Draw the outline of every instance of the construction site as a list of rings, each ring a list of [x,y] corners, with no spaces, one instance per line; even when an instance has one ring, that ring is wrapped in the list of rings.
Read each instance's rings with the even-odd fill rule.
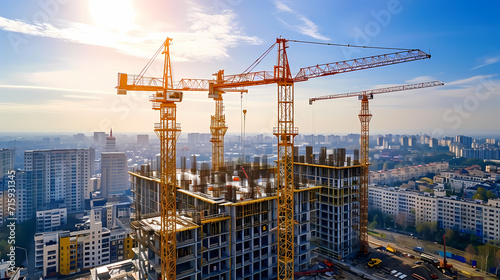
[[[349,154],[341,148],[324,147],[316,154],[311,147],[306,147],[305,154],[299,155],[299,148],[294,145],[294,137],[299,133],[294,124],[294,83],[320,77],[430,58],[428,54],[416,49],[397,49],[397,52],[300,68],[293,76],[288,62],[287,51],[290,43],[313,43],[280,38],[242,74],[225,75],[223,69],[217,72],[214,79],[184,79],[174,84],[170,59],[170,47],[172,39],[168,38],[139,75],[118,74],[118,94],[125,94],[129,91],[144,91],[154,93],[149,99],[160,116],[154,128],[160,140],[160,163],[156,169],[144,164],[137,172],[131,172],[135,215],[131,227],[136,245],[134,262],[139,272],[140,279],[292,279],[311,269],[311,260],[316,256],[337,261],[358,254],[365,255],[368,251],[367,221],[368,217],[368,147],[370,112],[367,104],[373,94],[440,85],[440,82],[403,86],[397,89],[359,92],[336,96],[318,97],[309,102],[357,95],[362,102],[359,116],[361,127],[360,147]],[[228,128],[225,121],[223,94],[233,92],[247,92],[250,86],[277,84],[277,123],[272,132],[277,138],[277,160],[271,164],[257,156],[252,163],[224,161],[224,136]],[[210,126],[212,149],[211,163],[198,166],[194,157],[190,168],[186,167],[186,158],[177,159],[176,144],[181,128],[176,116],[176,103],[182,102],[184,91],[205,91],[214,102],[215,107]],[[155,78],[145,76],[148,68],[160,53],[164,55],[163,77]],[[277,48],[277,63],[271,71],[253,71],[263,58]],[[367,47],[358,46],[321,43],[344,47]]]

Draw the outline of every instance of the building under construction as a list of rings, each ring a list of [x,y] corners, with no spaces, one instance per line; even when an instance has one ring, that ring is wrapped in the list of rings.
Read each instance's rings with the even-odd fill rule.
[[[181,168],[178,172],[176,244],[177,248],[176,279],[276,279],[278,271],[277,238],[277,200],[275,182],[275,168],[260,163],[260,159],[256,157],[254,163],[242,166],[227,162],[223,171],[213,174],[205,163],[199,171],[194,165],[190,170],[186,168],[185,159],[181,159]],[[294,157],[294,271],[307,271],[313,256],[317,254],[336,259],[340,259],[357,251],[359,247],[359,180],[361,169],[358,150],[354,151],[353,158],[346,156],[346,149],[329,150],[322,148],[319,154],[315,155],[311,147],[306,147],[306,154]],[[137,244],[135,262],[139,271],[140,279],[161,279],[160,250],[160,185],[159,172],[145,165],[132,174],[132,189],[135,195],[135,221],[130,224]],[[298,155],[298,147],[293,154]]]

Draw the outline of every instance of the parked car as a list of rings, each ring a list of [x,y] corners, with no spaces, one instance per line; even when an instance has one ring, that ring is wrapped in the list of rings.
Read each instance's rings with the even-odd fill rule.
[[[422,264],[424,262],[420,261],[416,261],[415,264]]]
[[[404,279],[408,276],[405,274],[403,274],[399,276],[399,279]]]
[[[439,277],[435,274],[431,274],[430,276],[432,279],[436,279]]]

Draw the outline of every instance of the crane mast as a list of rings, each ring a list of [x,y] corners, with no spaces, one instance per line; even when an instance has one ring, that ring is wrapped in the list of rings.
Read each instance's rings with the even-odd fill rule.
[[[160,209],[161,213],[161,231],[160,246],[162,257],[161,266],[162,276],[163,280],[170,280],[176,279],[176,261],[177,257],[176,244],[176,163],[176,143],[181,130],[179,125],[176,121],[176,102],[166,100],[169,94],[168,90],[173,88],[169,49],[171,43],[171,39],[167,39],[163,53],[165,56],[164,77],[164,90],[156,93],[151,99],[153,103],[153,109],[160,111],[160,122],[155,125],[155,131],[160,140],[161,168],[161,205]]]
[[[151,91],[156,92],[148,99],[153,102],[152,107],[160,113],[159,123],[155,123],[154,129],[160,140],[160,152],[161,156],[160,173],[160,205],[161,225],[160,236],[161,270],[162,280],[171,280],[176,279],[176,261],[177,257],[176,238],[176,165],[176,143],[181,130],[180,125],[176,121],[176,102],[182,102],[182,92],[174,90],[173,86],[169,47],[171,44],[172,38],[167,38],[163,45],[164,64],[163,75],[162,79],[142,77],[143,75],[161,49],[159,50],[141,73],[139,76],[131,76],[132,84],[129,84],[129,78],[127,74],[119,73],[118,94],[126,94],[127,91]]]
[[[220,197],[221,193],[221,188],[224,186],[216,186],[222,182],[220,182],[221,178],[218,178],[221,174],[222,169],[224,165],[224,137],[226,133],[228,128],[225,121],[225,116],[224,112],[223,99],[222,94],[225,92],[221,90],[214,90],[212,85],[209,92],[209,97],[213,98],[215,102],[215,114],[211,116],[211,126],[210,124],[211,137],[210,142],[212,142],[212,170],[215,175],[215,177],[218,182],[214,182],[214,197]],[[222,82],[224,71],[220,70],[216,75],[216,83]]]
[[[403,85],[363,91],[347,93],[322,96],[309,99],[309,104],[312,105],[314,101],[334,99],[357,96],[361,101],[361,108],[358,115],[361,125],[361,135],[360,140],[361,160],[360,191],[360,221],[359,225],[360,231],[360,252],[364,254],[368,254],[368,194],[369,172],[369,125],[372,115],[369,109],[369,99],[372,99],[374,94],[378,94],[392,92],[424,88],[444,85],[444,83],[439,81],[431,81],[433,82],[414,83],[416,84]]]
[[[278,218],[278,279],[293,279],[294,275],[294,216],[293,209],[294,205],[293,162],[293,156],[294,138],[298,133],[298,128],[294,127],[294,84],[288,62],[286,51],[288,44],[287,40],[279,38],[277,41],[278,47],[278,64],[274,69],[274,76],[277,81],[278,91],[278,126],[274,128],[273,134],[278,137],[278,158],[277,162],[278,172],[277,180]]]
[[[368,173],[369,165],[369,123],[372,116],[369,110],[368,98],[367,95],[363,95],[361,103],[361,109],[358,116],[361,123],[361,135],[360,139],[361,151],[361,163],[360,186],[360,251],[364,254],[368,253],[368,233],[367,229],[368,217],[368,195],[369,171]]]

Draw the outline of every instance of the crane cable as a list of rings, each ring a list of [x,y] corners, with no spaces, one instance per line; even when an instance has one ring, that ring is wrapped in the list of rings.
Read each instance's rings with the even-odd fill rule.
[[[144,75],[160,53],[167,42],[168,39],[163,42],[163,43],[159,48],[148,62],[141,71],[136,77],[133,83],[135,85]]]
[[[289,42],[304,43],[312,44],[325,45],[335,46],[348,47],[367,48],[374,49],[378,49],[397,50],[402,50],[411,51],[415,49],[399,48],[388,47],[368,46],[357,45],[345,44],[330,43],[316,42],[309,41],[295,40],[288,40]]]
[[[268,50],[267,50],[248,67],[242,74],[244,74],[248,73],[254,69],[270,52],[274,47],[277,44],[275,43],[268,48]]]

